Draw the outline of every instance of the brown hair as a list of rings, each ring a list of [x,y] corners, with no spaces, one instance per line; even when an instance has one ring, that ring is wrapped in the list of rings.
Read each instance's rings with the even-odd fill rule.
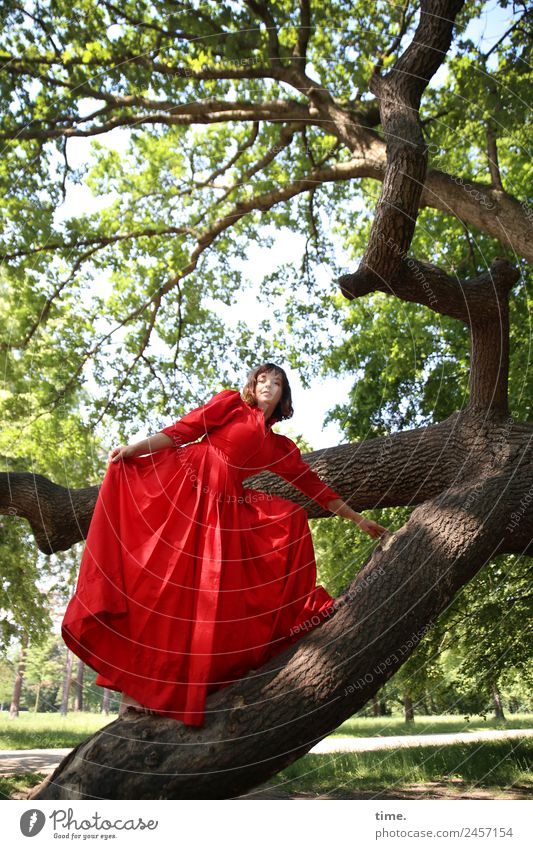
[[[255,395],[256,386],[259,375],[268,372],[273,371],[282,378],[282,394],[280,400],[272,414],[271,419],[281,420],[290,418],[293,414],[292,397],[289,382],[285,371],[280,367],[273,363],[264,363],[249,372],[246,383],[241,394],[244,401],[250,406],[257,406]]]

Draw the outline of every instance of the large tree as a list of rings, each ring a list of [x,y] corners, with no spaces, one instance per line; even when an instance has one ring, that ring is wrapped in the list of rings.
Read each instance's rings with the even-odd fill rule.
[[[417,504],[405,526],[379,545],[337,601],[330,619],[263,667],[208,698],[206,726],[193,730],[171,720],[127,716],[76,748],[38,793],[38,798],[220,798],[241,795],[298,758],[368,701],[404,662],[459,590],[497,553],[533,554],[531,425],[508,414],[509,301],[523,258],[531,258],[531,209],[522,199],[524,175],[514,165],[512,148],[522,149],[526,68],[522,45],[524,20],[519,13],[492,53],[478,56],[467,38],[449,61],[451,81],[444,91],[427,87],[449,52],[455,24],[460,34],[481,5],[453,0],[401,4],[248,0],[242,3],[106,2],[77,3],[78,17],[65,2],[33,3],[32,14],[9,2],[2,50],[6,201],[12,216],[3,237],[6,279],[33,297],[33,312],[17,313],[4,347],[20,363],[29,349],[40,353],[52,344],[48,328],[55,324],[69,356],[57,352],[57,385],[43,388],[42,409],[48,412],[82,383],[88,362],[106,392],[95,405],[94,425],[110,414],[124,421],[152,405],[168,410],[168,391],[181,389],[185,405],[196,396],[183,375],[199,361],[204,369],[204,392],[220,374],[216,355],[231,337],[206,305],[206,298],[230,301],[241,282],[229,260],[243,256],[249,238],[265,241],[259,225],[268,220],[308,234],[303,276],[308,280],[312,259],[331,256],[333,246],[324,239],[324,221],[346,220],[350,202],[369,179],[382,185],[358,267],[338,280],[343,295],[352,301],[374,292],[421,305],[464,326],[470,335],[469,404],[435,424],[313,453],[307,457],[355,509]],[[1,478],[0,506],[28,519],[43,552],[66,549],[83,537],[91,518],[98,487],[71,489],[20,471]],[[465,251],[481,236],[500,242],[499,257],[473,277],[461,278],[441,254],[439,266],[409,254],[419,214],[428,206],[466,234]],[[56,214],[68,182],[84,176],[72,173],[68,148],[73,138],[103,135],[127,127],[131,135],[126,155],[101,146],[89,178],[96,191],[112,193],[110,205],[96,213],[62,219]],[[111,269],[112,290],[107,298],[86,292],[91,273]],[[298,501],[298,494],[281,482],[263,474],[249,483]],[[233,339],[237,357],[249,360],[250,333],[238,326]],[[114,333],[120,339],[111,378],[103,366]],[[64,316],[82,290],[87,306],[77,304],[70,323]],[[478,111],[464,117],[465,86]],[[448,159],[455,172],[434,167]],[[217,247],[216,264],[210,263],[208,249]],[[105,314],[109,324],[102,330],[96,319]],[[318,317],[325,299],[315,298]]]

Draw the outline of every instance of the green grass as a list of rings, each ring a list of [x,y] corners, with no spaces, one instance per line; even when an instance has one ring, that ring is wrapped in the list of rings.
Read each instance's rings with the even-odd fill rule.
[[[490,798],[505,797],[505,791],[517,790],[522,797],[533,796],[533,776],[531,770],[533,759],[533,739],[522,739],[454,744],[443,746],[424,746],[406,749],[344,754],[308,754],[281,772],[267,784],[279,797],[310,796],[327,796],[335,798],[364,798],[370,795],[402,798],[402,794],[415,786],[417,799],[434,789],[429,782],[439,782],[439,797],[455,798],[459,788],[463,796],[484,789],[490,792]],[[27,790],[44,779],[42,773],[0,777],[0,799],[10,799],[13,793]]]
[[[339,798],[357,797],[361,793],[387,794],[388,798],[410,786],[438,781],[453,794],[460,782],[464,792],[478,788],[492,788],[496,798],[504,788],[519,788],[522,793],[533,793],[533,740],[528,738],[477,742],[358,753],[308,754],[273,778],[269,785],[289,797],[300,794],[313,795],[327,794]],[[61,748],[73,747],[116,718],[114,712],[106,717],[100,714],[82,713],[69,715],[21,713],[17,719],[9,720],[7,712],[0,715],[0,749]],[[352,718],[338,728],[334,736],[361,737],[461,732],[465,730],[527,728],[533,727],[533,715],[518,714],[503,722],[475,717],[466,723],[463,717],[443,716],[420,716],[412,723],[406,724],[402,717]],[[28,773],[0,777],[0,799],[10,799],[13,793],[22,792],[42,781],[45,775]]]
[[[457,780],[465,783],[466,789],[487,788],[501,789],[514,787],[533,794],[533,777],[531,771],[533,760],[533,739],[523,738],[517,740],[460,743],[443,746],[426,746],[403,749],[358,753],[324,754],[308,754],[277,775],[269,784],[290,795],[304,793],[356,796],[358,792],[385,791],[389,794],[400,791],[410,785],[431,782],[445,782],[452,791]]]
[[[46,776],[40,773],[26,773],[22,774],[5,776],[0,776],[0,800],[8,800],[12,798],[14,794],[28,791],[37,784],[44,780]]]
[[[363,737],[450,733],[485,730],[504,730],[526,728],[533,728],[533,714],[514,714],[502,721],[489,717],[486,721],[480,716],[471,716],[469,721],[465,721],[464,716],[416,716],[414,722],[406,723],[402,716],[370,717],[353,717],[346,721],[333,732],[333,736],[346,736]]]
[[[7,711],[0,713],[0,749],[62,748],[73,747],[115,719],[118,714],[110,713],[108,717],[93,713],[70,713],[63,717],[58,714],[23,712],[15,719],[9,719]],[[349,719],[334,732],[334,736],[364,737],[442,733],[498,729],[533,728],[533,714],[515,714],[506,721],[500,722],[493,719],[484,720],[479,717],[472,717],[470,722],[465,722],[463,717],[451,716],[418,716],[413,723],[405,723],[401,716],[391,717],[365,718],[357,717]]]
[[[118,717],[113,712],[106,716],[94,713],[70,713],[66,716],[50,713],[21,712],[17,718],[9,719],[8,711],[0,713],[0,749],[64,748],[76,746],[103,726],[108,724]]]

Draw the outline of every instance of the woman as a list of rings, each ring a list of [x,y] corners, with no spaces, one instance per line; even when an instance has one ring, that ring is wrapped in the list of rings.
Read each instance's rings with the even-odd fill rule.
[[[91,521],[75,593],[68,605],[62,625],[63,638],[72,651],[99,673],[95,683],[123,692],[120,714],[130,707],[171,717],[196,726],[204,724],[206,695],[235,681],[295,641],[302,629],[325,618],[334,600],[317,582],[314,552],[305,509],[288,500],[242,487],[243,480],[266,469],[281,475],[322,506],[355,522],[373,538],[387,532],[385,528],[355,512],[304,463],[295,442],[271,430],[272,424],[293,415],[290,387],[284,370],[269,362],[251,371],[243,391],[223,390],[202,406],[145,440],[113,449]]]

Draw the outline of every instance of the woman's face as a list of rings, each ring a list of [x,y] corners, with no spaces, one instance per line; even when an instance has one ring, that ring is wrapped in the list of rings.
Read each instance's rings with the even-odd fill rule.
[[[255,390],[255,396],[257,404],[261,401],[265,402],[269,406],[275,409],[282,396],[283,385],[282,376],[273,371],[268,371],[260,374],[257,378]]]

